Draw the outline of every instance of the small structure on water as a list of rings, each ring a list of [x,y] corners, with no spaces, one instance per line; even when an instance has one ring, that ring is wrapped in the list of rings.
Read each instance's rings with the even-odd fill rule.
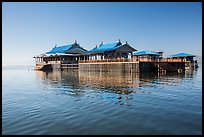
[[[150,61],[150,62],[153,61],[157,60],[162,59],[162,55],[163,53],[164,52],[160,51],[155,52],[157,51],[151,51],[143,50],[145,51],[134,52],[133,55],[133,61],[139,62]]]
[[[191,54],[185,53],[177,53],[179,54],[174,54],[170,56],[171,58],[176,59],[181,59],[185,61],[188,61],[193,62],[193,60],[194,62],[193,57],[197,57],[196,56]]]
[[[51,50],[47,52],[34,57],[35,59],[36,65],[36,69],[41,70],[49,70],[54,68],[56,69],[60,69],[61,67],[62,66],[68,64],[72,66],[72,67],[77,65],[74,64],[77,64],[78,66],[79,55],[84,53],[88,51],[87,50],[83,48],[82,48],[76,41],[72,44],[61,46],[54,45],[56,46]]]
[[[185,67],[185,69],[197,68],[198,66],[197,60],[192,59],[197,56],[191,54],[185,53],[177,53],[179,54],[174,54],[170,56],[172,59],[180,59],[182,61],[186,62]]]

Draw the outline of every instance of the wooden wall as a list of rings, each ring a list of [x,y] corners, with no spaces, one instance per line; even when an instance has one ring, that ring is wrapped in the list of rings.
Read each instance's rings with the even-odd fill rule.
[[[118,63],[79,63],[79,71],[94,71],[109,72],[134,72],[132,73],[136,72],[139,72],[139,63],[120,63],[116,62]]]

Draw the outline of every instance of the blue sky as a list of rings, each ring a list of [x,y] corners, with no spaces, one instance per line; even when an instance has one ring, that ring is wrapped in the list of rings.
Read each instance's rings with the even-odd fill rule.
[[[25,3],[21,2],[16,3],[12,2],[4,2],[2,5],[2,28],[3,48],[2,46],[3,62],[3,66],[12,65],[35,65],[33,57],[47,51],[51,50],[55,44],[60,45],[64,45],[72,43],[76,40],[80,45],[86,49],[91,49],[102,42],[106,43],[118,41],[119,37],[122,42],[127,42],[137,50],[164,50],[164,57],[175,53],[184,52],[197,55],[202,55],[202,4],[197,2],[174,3],[164,2],[145,3],[139,2],[106,2],[71,2],[59,3],[44,2],[46,3],[29,2]]]

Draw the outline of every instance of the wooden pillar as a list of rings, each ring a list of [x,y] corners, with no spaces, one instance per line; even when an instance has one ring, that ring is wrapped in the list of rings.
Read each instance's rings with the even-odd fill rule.
[[[131,52],[130,62],[131,61],[133,61],[133,53]]]

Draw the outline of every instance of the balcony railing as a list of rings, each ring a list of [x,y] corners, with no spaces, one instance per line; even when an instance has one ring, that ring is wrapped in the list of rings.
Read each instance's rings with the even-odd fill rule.
[[[181,59],[177,59],[167,58],[163,58],[165,59],[156,60],[156,62],[189,62],[189,60]]]
[[[93,63],[106,62],[132,62],[132,59],[122,58],[118,59],[111,59],[97,60],[80,60],[79,63]]]
[[[50,61],[46,62],[44,61],[42,62],[37,62],[35,63],[41,65],[54,64],[61,64],[61,61]]]
[[[40,65],[53,64],[78,64],[78,62],[80,63],[93,63],[108,62],[191,62],[190,60],[180,59],[165,58],[161,59],[156,59],[156,60],[149,58],[139,58],[138,60],[134,58],[119,58],[115,59],[111,59],[95,60],[80,60],[77,62],[78,61],[52,61],[44,62],[46,61],[41,62],[37,62],[35,63]]]
[[[181,59],[173,59],[169,58],[157,59],[156,60],[148,58],[140,58],[139,60],[133,59],[113,59],[97,60],[80,60],[79,63],[93,63],[108,62],[190,62],[189,60]]]
[[[155,60],[148,58],[141,58],[138,60],[136,61],[143,62],[154,62]]]

